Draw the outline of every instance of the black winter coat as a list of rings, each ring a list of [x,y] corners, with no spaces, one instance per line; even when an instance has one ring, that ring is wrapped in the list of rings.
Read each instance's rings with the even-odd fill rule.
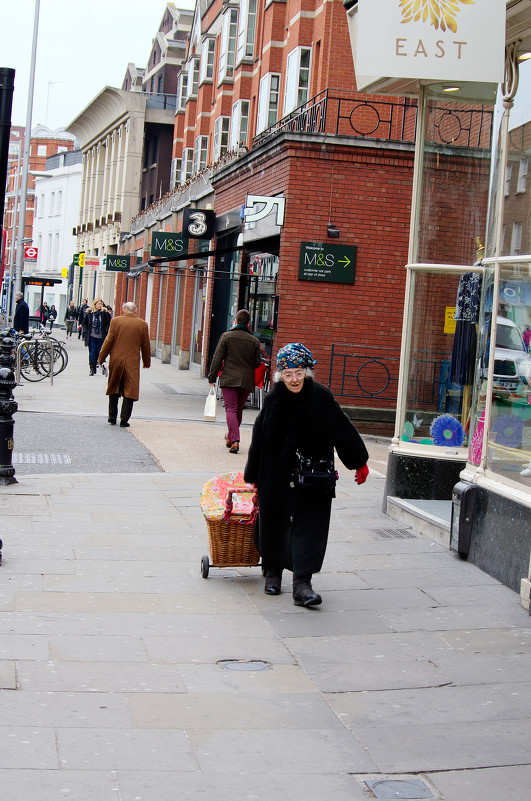
[[[291,569],[296,577],[310,575],[320,570],[326,549],[332,497],[330,493],[304,490],[292,486],[291,478],[298,450],[306,456],[329,460],[334,460],[334,447],[340,459],[348,469],[358,469],[367,463],[368,453],[360,435],[327,388],[307,378],[300,393],[291,393],[282,382],[278,382],[266,397],[261,411],[254,424],[252,440],[244,473],[245,480],[258,485],[259,517],[256,540],[265,569]]]

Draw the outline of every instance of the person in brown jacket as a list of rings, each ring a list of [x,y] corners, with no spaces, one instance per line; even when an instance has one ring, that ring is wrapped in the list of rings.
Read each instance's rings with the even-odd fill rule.
[[[249,330],[250,314],[246,309],[237,311],[234,327],[221,335],[215,351],[208,376],[209,383],[214,386],[221,368],[220,385],[222,390],[228,430],[224,440],[231,453],[238,453],[239,449],[240,433],[239,429],[246,400],[255,387],[255,370],[261,365],[260,342]]]
[[[119,396],[123,397],[120,416],[120,427],[128,427],[134,401],[139,399],[140,368],[140,354],[144,368],[150,368],[151,350],[147,323],[136,316],[136,305],[132,302],[123,303],[123,314],[111,320],[108,333],[101,348],[98,359],[101,366],[110,353],[108,384],[106,393],[109,397],[109,410],[108,423],[115,425],[117,420]]]

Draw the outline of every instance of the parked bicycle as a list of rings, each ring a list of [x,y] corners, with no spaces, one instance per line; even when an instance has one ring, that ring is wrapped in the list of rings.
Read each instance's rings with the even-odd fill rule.
[[[55,339],[41,326],[39,331],[32,336],[13,333],[16,344],[16,350],[19,350],[20,375],[26,380],[32,382],[37,382],[49,377],[51,373],[55,376],[64,370],[68,363],[68,354],[62,343]]]

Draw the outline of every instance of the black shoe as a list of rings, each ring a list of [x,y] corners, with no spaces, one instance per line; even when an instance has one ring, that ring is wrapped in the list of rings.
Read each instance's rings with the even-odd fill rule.
[[[322,602],[321,596],[313,591],[310,583],[302,583],[293,589],[294,605],[307,607],[320,605]]]
[[[266,573],[264,590],[265,594],[272,595],[279,595],[281,591],[281,574],[277,573],[273,571],[267,571]]]
[[[117,420],[109,417],[108,420],[108,422],[112,425],[116,425]]]
[[[91,367],[90,370],[89,375],[92,376],[96,374],[96,369]]]
[[[120,422],[120,427],[130,427],[130,424],[127,422]]]

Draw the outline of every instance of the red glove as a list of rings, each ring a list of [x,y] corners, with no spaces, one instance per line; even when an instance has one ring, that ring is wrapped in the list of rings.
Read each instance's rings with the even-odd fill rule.
[[[364,466],[360,468],[355,471],[356,475],[355,480],[358,485],[365,483],[366,480],[369,474],[369,469],[366,463]]]

